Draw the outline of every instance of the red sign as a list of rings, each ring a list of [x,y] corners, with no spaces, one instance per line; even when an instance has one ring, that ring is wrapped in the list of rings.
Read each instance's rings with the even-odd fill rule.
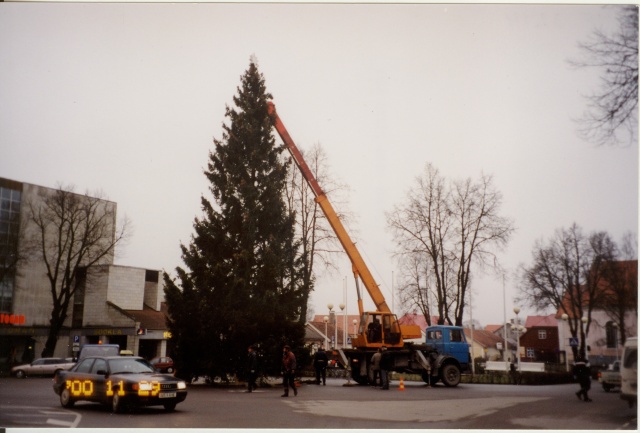
[[[21,325],[25,323],[25,316],[23,315],[11,314],[2,313],[1,315],[0,313],[0,324],[4,324]]]

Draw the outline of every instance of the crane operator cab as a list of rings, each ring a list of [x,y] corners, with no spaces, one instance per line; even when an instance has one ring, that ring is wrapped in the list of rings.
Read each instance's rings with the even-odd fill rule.
[[[366,337],[367,345],[373,343],[372,346],[383,345],[398,345],[401,341],[401,331],[396,317],[393,313],[371,312],[365,312],[361,318],[360,334],[364,333]]]

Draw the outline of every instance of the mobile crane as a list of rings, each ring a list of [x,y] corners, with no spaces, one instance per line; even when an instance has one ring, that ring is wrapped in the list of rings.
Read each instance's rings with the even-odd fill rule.
[[[323,212],[350,260],[355,281],[360,322],[357,335],[352,340],[352,349],[343,350],[343,356],[348,362],[354,380],[360,384],[370,383],[370,361],[372,356],[380,347],[384,346],[393,353],[393,371],[421,374],[426,383],[435,383],[438,379],[448,386],[455,386],[460,382],[460,370],[468,367],[469,355],[464,333],[460,327],[440,326],[428,328],[426,344],[413,344],[404,341],[423,337],[419,325],[402,325],[387,304],[381,291],[354,243],[350,237],[334,209],[278,115],[274,103],[268,101],[268,113],[276,130],[285,144],[297,166],[314,194],[316,202]],[[376,311],[364,312],[359,281],[363,283],[376,308]],[[464,351],[461,356],[455,356],[456,349],[459,353],[462,346]]]

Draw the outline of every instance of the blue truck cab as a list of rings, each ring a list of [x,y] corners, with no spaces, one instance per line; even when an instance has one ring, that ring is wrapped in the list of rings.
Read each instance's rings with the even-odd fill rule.
[[[459,371],[469,371],[471,364],[471,357],[469,347],[462,327],[445,325],[435,325],[427,328],[425,342],[428,347],[436,352],[439,360],[439,364],[446,362],[451,362],[451,358],[455,359],[458,365]]]

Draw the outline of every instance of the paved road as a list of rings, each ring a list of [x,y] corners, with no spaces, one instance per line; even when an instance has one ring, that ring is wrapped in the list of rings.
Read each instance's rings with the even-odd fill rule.
[[[455,388],[436,387],[428,389],[424,384],[406,382],[404,391],[398,390],[398,382],[392,382],[392,389],[385,391],[370,387],[346,387],[343,379],[329,379],[327,386],[302,385],[298,397],[280,398],[281,388],[262,388],[251,394],[244,393],[241,388],[214,388],[203,385],[190,386],[188,399],[179,405],[174,413],[166,413],[160,408],[147,408],[130,414],[114,415],[105,406],[89,403],[79,403],[71,410],[63,409],[51,388],[51,379],[28,379],[0,378],[0,427],[30,427],[63,428],[69,427],[150,428],[300,428],[410,429],[417,428],[442,429],[547,429],[594,430],[637,429],[636,408],[629,408],[616,392],[606,393],[596,385],[592,391],[593,403],[580,402],[574,395],[577,385],[532,386],[463,384]]]

